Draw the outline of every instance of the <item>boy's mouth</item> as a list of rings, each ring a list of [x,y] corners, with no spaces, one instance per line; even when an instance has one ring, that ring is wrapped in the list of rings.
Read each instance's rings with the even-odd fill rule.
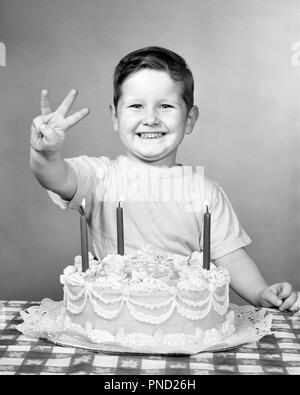
[[[166,133],[160,132],[140,132],[142,133],[137,133],[138,136],[143,139],[155,139],[160,138],[166,135]]]

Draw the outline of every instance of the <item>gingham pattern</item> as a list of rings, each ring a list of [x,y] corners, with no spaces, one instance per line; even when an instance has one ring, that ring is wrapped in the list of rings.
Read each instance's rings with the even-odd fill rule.
[[[282,313],[276,310],[271,310],[274,317],[272,328],[274,335],[266,336],[258,342],[234,349],[226,352],[204,353],[189,357],[162,356],[110,355],[90,352],[83,350],[56,346],[41,340],[28,339],[15,329],[15,326],[21,322],[19,311],[39,303],[19,301],[2,301],[0,305],[0,375],[20,375],[24,374],[45,375],[69,375],[73,374],[116,375],[192,375],[215,374],[253,374],[257,375],[300,374],[300,318],[293,317],[288,313]]]

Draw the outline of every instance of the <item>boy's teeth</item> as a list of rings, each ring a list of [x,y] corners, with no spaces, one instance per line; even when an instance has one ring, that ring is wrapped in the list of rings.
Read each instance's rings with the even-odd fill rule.
[[[142,138],[146,138],[144,139],[151,138],[158,138],[163,136],[163,133],[139,133],[139,136]]]

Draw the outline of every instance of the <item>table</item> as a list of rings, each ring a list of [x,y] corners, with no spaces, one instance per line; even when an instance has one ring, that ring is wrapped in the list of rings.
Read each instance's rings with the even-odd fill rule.
[[[19,311],[39,303],[26,301],[0,301],[0,375],[19,375],[23,374],[46,375],[67,375],[78,374],[111,375],[208,375],[214,374],[221,375],[253,374],[258,375],[300,375],[300,317],[294,317],[289,313],[284,313],[274,309],[267,309],[273,313],[272,335],[266,336],[258,342],[224,352],[206,352],[191,356],[170,356],[114,355],[95,353],[78,349],[59,347],[42,340],[29,339],[16,330],[15,326],[21,322]]]

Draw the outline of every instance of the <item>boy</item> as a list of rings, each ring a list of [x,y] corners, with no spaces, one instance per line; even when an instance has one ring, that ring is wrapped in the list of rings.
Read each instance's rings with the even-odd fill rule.
[[[111,106],[113,127],[126,149],[126,156],[121,156],[112,161],[105,157],[91,158],[86,156],[65,160],[61,157],[60,152],[66,137],[66,131],[86,116],[90,110],[84,109],[70,116],[66,116],[76,97],[76,91],[72,90],[56,111],[51,112],[47,91],[42,91],[41,102],[41,115],[34,119],[31,129],[31,142],[30,165],[40,184],[47,189],[53,200],[62,207],[79,209],[84,197],[86,201],[86,208],[95,254],[100,257],[116,251],[115,209],[118,201],[128,197],[128,190],[132,196],[124,202],[125,242],[126,253],[131,253],[146,245],[153,245],[156,251],[163,253],[176,253],[189,256],[194,250],[200,250],[202,245],[203,210],[206,205],[211,213],[212,222],[211,235],[211,256],[216,264],[226,267],[230,271],[232,288],[242,297],[253,305],[269,307],[276,306],[283,310],[297,310],[297,296],[289,283],[267,284],[256,265],[243,248],[252,242],[240,225],[228,199],[222,189],[216,184],[194,171],[186,173],[186,167],[176,164],[177,150],[185,135],[192,132],[198,117],[198,110],[193,101],[194,82],[193,77],[183,58],[171,51],[158,47],[148,47],[128,54],[119,62],[114,75],[114,102]],[[165,191],[172,184],[173,197],[161,198]],[[184,179],[185,188],[177,181]],[[178,199],[179,194],[185,197]]]

